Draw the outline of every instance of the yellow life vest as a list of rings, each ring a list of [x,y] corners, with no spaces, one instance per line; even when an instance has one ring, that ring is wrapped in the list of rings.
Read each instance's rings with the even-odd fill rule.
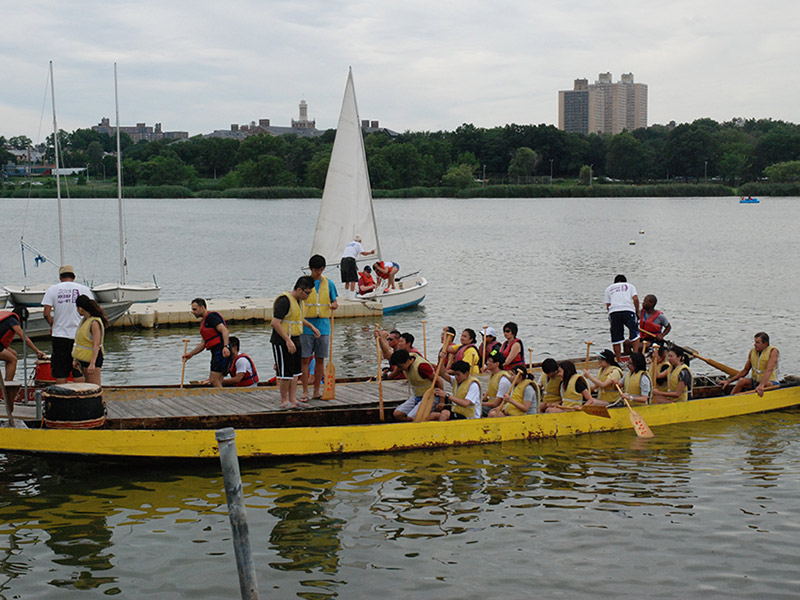
[[[583,376],[576,373],[569,380],[565,389],[562,394],[562,405],[570,407],[573,406],[582,406],[584,402],[584,396],[576,391],[576,384],[579,379],[586,381]]]
[[[478,384],[479,388],[479,397],[480,395],[480,383],[477,378],[473,376],[470,376],[462,382],[455,385],[454,392],[454,396],[461,399],[465,399],[469,389],[473,382]],[[476,411],[475,406],[471,404],[465,407],[453,402],[452,405],[452,411],[463,416],[468,419],[476,418],[475,415]]]
[[[752,370],[752,377],[756,385],[759,384],[766,371],[767,366],[772,350],[777,348],[770,345],[759,353],[753,347],[750,352],[750,362]],[[770,374],[768,381],[777,381],[777,374],[778,366],[776,362],[775,368]]]
[[[652,382],[654,388],[660,391],[668,391],[668,377],[663,379],[661,382],[658,382],[658,376],[666,372],[668,375],[670,367],[669,363],[665,361],[658,364],[657,367],[656,377],[656,381]]]
[[[627,373],[624,378],[624,384],[623,388],[626,393],[633,396],[642,396],[641,383],[642,376],[646,375],[646,371],[638,371],[635,373]],[[649,404],[649,397],[648,402]]]
[[[623,374],[620,368],[616,366],[610,365],[598,371],[598,379],[602,382],[606,382],[609,378],[614,379],[618,382],[621,382],[623,378]],[[598,387],[598,399],[610,403],[617,401],[620,397],[615,385],[609,388],[602,388]],[[612,377],[612,375],[616,375],[616,377]]]
[[[498,390],[501,379],[505,378],[511,380],[510,372],[502,370],[495,374],[490,377],[487,389],[487,395],[489,399],[493,399],[497,397]]]
[[[300,336],[303,331],[303,302],[296,299],[288,292],[281,294],[289,299],[290,307],[289,311],[282,320],[282,324],[290,337]]]
[[[526,389],[529,385],[533,385],[534,389],[534,398],[531,404],[532,408],[536,403],[536,399],[538,395],[538,387],[534,381],[527,379],[516,385],[513,390],[511,395],[511,399],[522,405],[524,401],[524,394]],[[518,416],[528,414],[528,412],[521,410],[510,402],[506,402],[503,408],[503,412],[509,416]]]
[[[330,306],[331,302],[330,296],[329,281],[327,277],[322,276],[320,280],[319,293],[317,293],[315,285],[308,297],[304,302],[303,318],[330,318],[331,314]]]
[[[406,378],[410,385],[415,396],[420,398],[433,385],[432,381],[422,376],[419,372],[420,365],[427,364],[433,368],[432,364],[421,356],[412,354],[411,356],[413,360],[412,364],[406,373]]]
[[[100,351],[103,351],[104,331],[104,326],[101,318],[92,316],[83,320],[76,332],[75,341],[73,347],[72,356],[79,361],[87,362],[91,362],[93,350],[93,339],[91,333],[91,326],[93,322],[98,322],[100,327],[101,334],[100,343]]]
[[[561,403],[561,398],[560,390],[561,382],[561,378],[557,375],[550,379],[547,374],[542,373],[541,386],[543,395],[542,402],[549,403]]]
[[[690,368],[683,364],[679,364],[674,370],[670,365],[668,380],[668,391],[673,392],[677,391],[680,373],[684,370],[687,370],[691,374]],[[677,402],[688,401],[691,387],[687,387],[681,395],[674,400]]]

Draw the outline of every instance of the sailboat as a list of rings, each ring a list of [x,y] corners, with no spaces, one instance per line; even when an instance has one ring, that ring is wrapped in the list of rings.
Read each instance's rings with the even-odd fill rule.
[[[101,284],[91,289],[99,302],[107,302],[130,301],[136,303],[144,303],[155,302],[159,299],[160,288],[156,282],[141,284],[130,284],[126,282],[126,266],[124,220],[123,205],[120,133],[119,110],[117,83],[117,66],[115,62],[114,70],[116,121],[117,184],[118,198],[119,232],[119,245],[120,277],[118,282]]]
[[[311,252],[326,257],[329,262],[340,257],[345,246],[357,235],[361,235],[363,248],[375,249],[374,261],[382,260],[375,218],[363,137],[356,99],[351,68],[348,75],[343,101],[328,169]],[[379,289],[369,294],[356,296],[356,300],[380,301],[384,314],[418,305],[424,299],[428,281],[417,272],[405,276],[400,272],[395,280],[397,288],[386,290]]]

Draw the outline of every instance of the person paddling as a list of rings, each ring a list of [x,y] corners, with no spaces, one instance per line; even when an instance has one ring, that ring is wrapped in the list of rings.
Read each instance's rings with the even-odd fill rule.
[[[772,385],[778,385],[778,374],[779,350],[774,346],[770,345],[770,340],[768,334],[764,332],[759,332],[754,335],[754,345],[749,354],[744,367],[732,377],[721,382],[724,388],[735,382],[735,384],[731,392],[735,394],[744,391],[753,389],[762,397],[765,388]],[[752,371],[751,376],[746,376]]]

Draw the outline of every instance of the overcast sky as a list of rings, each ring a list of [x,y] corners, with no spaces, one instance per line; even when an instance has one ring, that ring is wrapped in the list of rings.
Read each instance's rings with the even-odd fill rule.
[[[656,0],[453,1],[225,0],[58,0],[5,1],[0,13],[0,136],[26,135],[38,143],[52,130],[52,117],[46,85],[48,60],[54,60],[58,126],[68,131],[97,124],[104,115],[114,121],[113,62],[118,62],[121,125],[162,122],[164,130],[181,130],[193,135],[269,117],[273,125],[287,125],[297,116],[299,100],[305,99],[319,129],[335,127],[349,65],[353,68],[360,114],[396,131],[452,130],[465,122],[488,128],[508,123],[557,125],[557,91],[572,88],[574,78],[596,79],[599,72],[610,71],[617,82],[621,73],[633,72],[636,82],[648,84],[649,104],[648,124],[689,121],[706,116],[722,122],[736,117],[775,118],[800,123],[800,78],[798,74],[800,3],[795,0],[740,1],[736,0]]]

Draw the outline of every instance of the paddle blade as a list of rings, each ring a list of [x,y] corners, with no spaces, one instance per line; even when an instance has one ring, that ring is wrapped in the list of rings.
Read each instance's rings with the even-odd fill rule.
[[[421,400],[416,414],[413,421],[416,423],[425,421],[433,408],[435,396],[433,386],[426,391]]]
[[[586,405],[581,408],[582,411],[588,414],[599,417],[607,418],[611,418],[607,408],[603,406]]]
[[[324,385],[322,393],[322,400],[331,400],[335,398],[335,366],[330,360],[326,365],[324,373]]]
[[[637,437],[647,438],[651,438],[655,437],[650,428],[639,414],[631,409],[630,412],[630,419]]]

